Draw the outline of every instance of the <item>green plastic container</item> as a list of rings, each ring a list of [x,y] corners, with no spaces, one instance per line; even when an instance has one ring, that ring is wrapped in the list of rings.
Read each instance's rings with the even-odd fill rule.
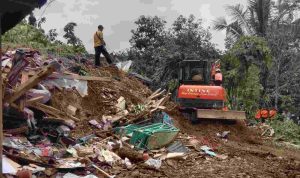
[[[176,137],[180,130],[173,126],[166,124],[161,123],[157,123],[155,124],[145,126],[129,125],[123,128],[124,132],[127,136],[131,136],[130,143],[131,144],[133,144],[136,148],[143,149],[147,149],[149,150],[162,148],[172,142]],[[118,129],[118,130],[120,134],[121,129]]]

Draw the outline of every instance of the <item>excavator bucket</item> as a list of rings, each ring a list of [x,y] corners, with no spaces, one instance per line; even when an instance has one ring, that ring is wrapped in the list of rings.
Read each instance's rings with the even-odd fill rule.
[[[197,118],[202,119],[218,119],[235,120],[241,120],[246,119],[246,116],[244,111],[225,111],[221,110],[207,109],[197,109]]]

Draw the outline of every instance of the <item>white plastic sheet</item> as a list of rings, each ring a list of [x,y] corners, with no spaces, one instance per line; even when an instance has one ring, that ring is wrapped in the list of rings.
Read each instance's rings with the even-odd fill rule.
[[[119,69],[125,72],[128,72],[132,64],[132,61],[131,60],[127,60],[129,61],[118,62],[116,65]]]
[[[88,175],[83,177],[79,176],[76,175],[71,173],[69,173],[65,174],[62,178],[97,178],[97,176],[93,175]]]
[[[83,97],[88,95],[88,88],[87,81],[81,80],[71,79],[59,78],[61,79],[56,79],[48,80],[46,83],[47,86],[51,85],[56,86],[63,88],[69,89],[76,88],[76,90],[81,94],[79,95],[83,96]]]

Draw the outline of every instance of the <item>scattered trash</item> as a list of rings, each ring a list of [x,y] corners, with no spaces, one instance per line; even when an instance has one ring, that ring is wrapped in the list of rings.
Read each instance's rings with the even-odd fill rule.
[[[163,123],[171,125],[173,125],[173,120],[172,119],[167,113],[163,112],[162,111],[163,115]]]
[[[207,154],[213,157],[216,157],[217,155],[215,152],[211,151],[211,148],[205,145],[203,146],[201,146],[201,150],[205,152]]]
[[[116,107],[118,110],[117,111],[119,112],[125,110],[126,106],[126,102],[124,97],[121,96],[117,101],[118,103],[117,102]]]
[[[46,83],[44,82],[45,85],[51,88],[57,87],[60,88],[72,89],[75,88],[80,94],[83,97],[87,95],[88,95],[88,90],[87,81],[72,79],[67,79],[62,77],[58,79],[55,79],[47,80]]]
[[[70,173],[65,174],[62,178],[97,178],[97,176],[93,175],[82,176],[78,176],[74,174]]]
[[[228,137],[228,133],[229,135],[230,131],[224,131],[220,134],[221,133],[217,133],[217,137],[225,139],[229,138]]]
[[[151,159],[149,159],[145,162],[147,165],[155,168],[158,169],[161,167],[162,161],[160,160],[149,158]]]
[[[131,67],[132,63],[132,61],[130,60],[127,61],[120,62],[119,61],[116,65],[119,69],[125,72],[128,72],[130,67]]]
[[[102,125],[98,122],[95,120],[90,120],[89,123],[94,126],[98,128],[99,129],[103,128],[102,127]]]
[[[187,147],[185,147],[182,143],[177,141],[178,142],[175,142],[167,148],[168,152],[171,153],[187,153],[189,151]]]
[[[36,173],[45,171],[45,169],[46,168],[42,167],[32,164],[27,165],[29,166],[23,166],[23,169],[28,170],[30,170],[34,175]]]
[[[56,129],[59,135],[66,137],[68,137],[70,133],[70,128],[64,125],[59,126],[57,129]]]
[[[261,135],[262,136],[273,137],[275,133],[274,129],[269,125],[265,124],[262,124],[260,127],[263,131]]]
[[[178,158],[186,159],[186,153],[182,153],[174,152],[175,153],[160,154],[159,154],[153,157],[158,158],[161,160],[171,159]]]
[[[75,149],[71,147],[70,149],[69,147],[66,151],[72,155],[72,157],[77,158],[78,156],[76,149]]]
[[[127,169],[129,169],[133,168],[133,166],[129,159],[127,158],[125,158],[124,161],[124,163]]]
[[[21,166],[19,164],[4,156],[2,158],[2,170],[3,174],[7,174],[16,175],[17,171],[19,170]]]
[[[228,156],[227,155],[217,154],[216,157],[222,160],[224,160],[228,158]]]

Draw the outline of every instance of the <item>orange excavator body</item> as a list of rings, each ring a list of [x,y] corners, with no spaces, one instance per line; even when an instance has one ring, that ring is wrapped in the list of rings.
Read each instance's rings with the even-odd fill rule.
[[[182,85],[179,87],[178,94],[178,98],[194,99],[213,100],[218,100],[225,101],[226,99],[226,93],[224,88],[220,86],[216,86],[194,85]]]
[[[221,86],[216,86],[214,83],[214,77],[217,66],[219,70],[220,64],[216,65],[215,63],[211,65],[208,61],[189,60],[187,61],[183,61],[180,65],[181,67],[179,73],[179,86],[177,90],[177,96],[176,100],[180,107],[178,108],[184,113],[192,113],[193,117],[207,119],[246,119],[245,112],[241,111],[229,111],[225,105],[226,99],[226,90]],[[196,81],[193,79],[197,79]]]

